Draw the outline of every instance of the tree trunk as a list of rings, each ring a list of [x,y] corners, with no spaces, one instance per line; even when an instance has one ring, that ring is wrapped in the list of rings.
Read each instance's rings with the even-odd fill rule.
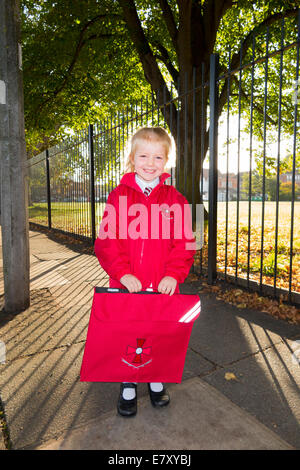
[[[201,87],[202,73],[201,69],[195,70],[191,78],[186,73],[180,84],[179,89],[180,101],[172,111],[166,106],[161,108],[165,119],[172,134],[177,148],[176,177],[176,185],[179,191],[183,193],[190,203],[194,205],[202,203],[202,196],[200,193],[200,182],[202,173],[203,163],[207,153],[208,147],[207,114],[208,87]]]
[[[164,1],[160,2],[177,55],[178,59],[180,103],[174,101],[169,105],[164,106],[164,98],[167,102],[171,102],[171,96],[145,34],[138,16],[134,0],[119,0],[130,36],[136,48],[144,70],[145,77],[156,94],[157,105],[161,107],[162,112],[177,145],[177,179],[176,184],[178,188],[187,198],[189,203],[200,204],[202,200],[199,189],[202,166],[208,147],[208,134],[206,130],[207,113],[208,87],[203,87],[203,94],[201,88],[196,92],[192,89],[201,85],[202,73],[206,82],[209,72],[209,51],[212,47],[213,35],[207,25],[201,25],[202,14],[199,5],[195,10],[195,4],[190,0],[178,0],[179,14],[179,25],[177,29],[172,17],[172,13]],[[209,31],[209,48],[203,40]],[[221,13],[214,15],[215,23],[221,18]],[[195,35],[195,20],[199,30],[199,36]],[[210,8],[214,8],[214,2],[210,2]]]
[[[20,13],[19,0],[2,0],[0,4],[0,75],[3,79],[2,85],[4,92],[1,98],[0,115],[0,150],[1,172],[1,217],[3,248],[4,298],[5,302],[4,309],[9,312],[16,313],[25,309],[29,306],[30,299],[29,282],[29,246],[27,192],[26,157],[24,126],[23,91],[20,37]]]

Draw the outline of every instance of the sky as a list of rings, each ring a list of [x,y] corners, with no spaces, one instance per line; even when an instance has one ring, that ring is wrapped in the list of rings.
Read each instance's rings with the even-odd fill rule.
[[[229,125],[230,123],[229,138],[231,141],[228,146],[228,171],[237,174],[238,170],[238,116],[236,115],[230,116]],[[227,124],[225,120],[219,127],[218,154],[219,154],[218,163],[218,168],[221,173],[227,173]],[[240,151],[239,172],[246,172],[250,170],[250,137],[248,132],[242,131],[240,133]],[[285,156],[293,151],[293,138],[289,139],[285,139],[281,138],[280,149],[280,159],[282,160]],[[266,143],[266,155],[277,159],[278,151],[278,142],[275,138],[275,142]],[[254,151],[263,150],[263,142],[259,142],[254,136],[252,139],[252,171],[255,167]],[[204,168],[209,168],[209,162],[207,158],[204,164]],[[240,128],[243,129],[246,123],[241,120]]]

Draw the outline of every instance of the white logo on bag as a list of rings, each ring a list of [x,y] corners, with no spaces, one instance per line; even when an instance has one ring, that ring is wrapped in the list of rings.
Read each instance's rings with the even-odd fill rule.
[[[123,358],[121,359],[122,361],[123,362],[129,366],[130,366],[137,369],[145,366],[152,362],[152,359],[151,359],[147,362],[146,363],[139,365],[141,366],[136,366],[128,362]]]

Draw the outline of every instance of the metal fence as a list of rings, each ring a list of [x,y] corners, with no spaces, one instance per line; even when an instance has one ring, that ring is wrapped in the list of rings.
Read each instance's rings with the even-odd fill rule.
[[[221,178],[219,186],[219,198],[225,201],[218,203],[218,266],[225,278],[230,278],[249,287],[253,286],[277,296],[286,291],[289,300],[299,302],[300,278],[300,148],[297,132],[299,128],[299,51],[300,15],[294,20],[283,20],[259,34],[251,38],[251,45],[245,54],[242,44],[239,52],[229,54],[227,70],[219,76],[218,80],[220,100],[226,100],[223,109],[223,158],[225,178]],[[231,112],[233,105],[238,111],[234,117]],[[219,170],[221,156],[219,151]],[[249,91],[245,91],[246,84]]]
[[[80,132],[76,132],[62,143],[29,160],[29,216],[31,222],[66,232],[93,242],[97,234],[108,194],[118,184],[125,169],[128,141],[138,127],[159,125],[168,129],[174,137],[178,154],[169,162],[170,182],[186,195],[191,204],[194,222],[199,204],[203,204],[207,215],[205,225],[203,245],[196,255],[194,271],[207,278],[211,284],[218,277],[276,296],[283,295],[289,302],[300,303],[300,147],[297,132],[299,125],[299,59],[300,15],[284,20],[263,31],[248,37],[238,50],[228,51],[227,56],[211,55],[209,79],[204,66],[189,77],[127,107],[105,121],[91,125]]]

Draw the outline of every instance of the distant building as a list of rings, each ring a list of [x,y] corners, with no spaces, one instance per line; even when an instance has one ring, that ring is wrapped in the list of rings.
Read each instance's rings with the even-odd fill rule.
[[[218,201],[226,201],[227,195],[228,193],[228,200],[235,200],[237,196],[237,175],[233,173],[228,173],[228,179],[227,174],[223,174],[218,170]],[[208,200],[209,182],[209,170],[205,168],[203,170],[203,177],[200,181],[200,192],[202,188],[203,200]]]
[[[280,175],[280,181],[283,183],[291,182],[292,184],[293,176],[293,172],[287,172]],[[296,185],[300,186],[300,172],[298,171],[296,171],[295,174],[295,185]]]

